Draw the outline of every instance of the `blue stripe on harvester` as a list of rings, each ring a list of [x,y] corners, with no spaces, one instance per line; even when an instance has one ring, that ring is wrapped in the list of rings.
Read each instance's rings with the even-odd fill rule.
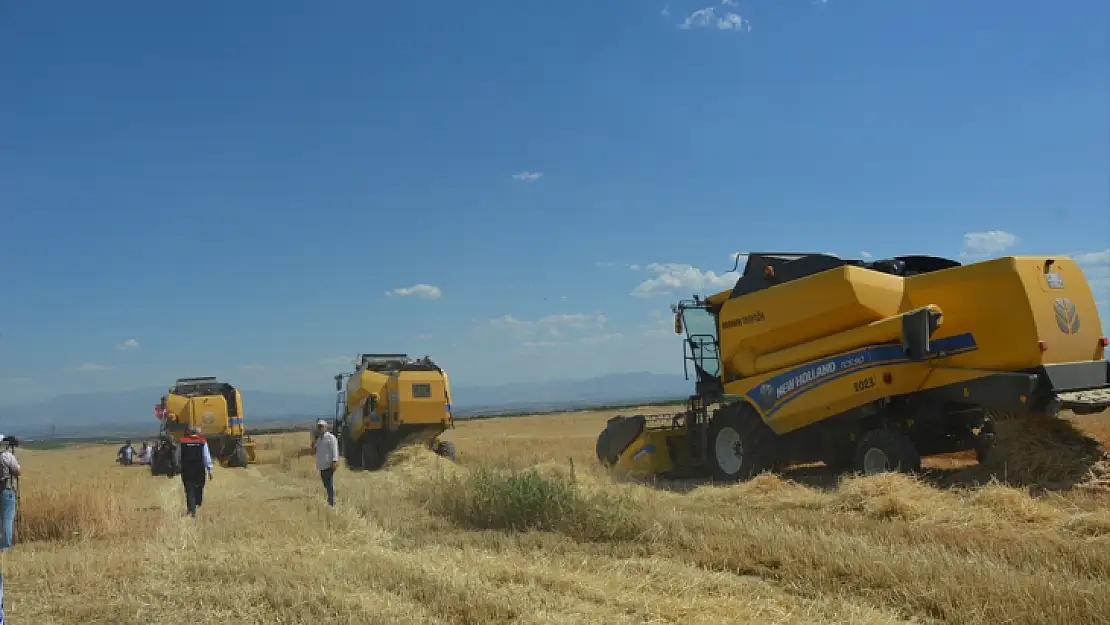
[[[910,362],[899,344],[887,344],[859,350],[842,355],[824,359],[795,368],[771,378],[747,392],[747,397],[763,411],[765,417],[769,417],[802,394],[850,374],[880,366]],[[978,348],[971,332],[931,341],[929,360],[974,351]]]

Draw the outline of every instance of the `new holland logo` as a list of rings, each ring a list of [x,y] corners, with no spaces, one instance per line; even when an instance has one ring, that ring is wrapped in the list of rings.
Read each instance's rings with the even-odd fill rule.
[[[1055,300],[1054,309],[1056,322],[1060,330],[1066,334],[1075,334],[1079,332],[1080,326],[1080,319],[1074,303],[1068,298],[1059,298]]]

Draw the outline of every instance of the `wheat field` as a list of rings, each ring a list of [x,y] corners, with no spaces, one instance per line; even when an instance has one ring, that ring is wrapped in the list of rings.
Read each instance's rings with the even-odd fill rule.
[[[798,468],[735,485],[633,483],[616,479],[598,467],[592,446],[610,411],[465,421],[445,436],[459,447],[457,464],[420,449],[401,450],[381,472],[337,472],[338,507],[330,509],[307,448],[308,433],[258,437],[260,463],[245,469],[216,468],[197,519],[186,517],[180,478],[151,477],[147,468],[116,466],[113,445],[18,452],[24,471],[17,545],[4,559],[4,598],[11,623],[350,623],[535,624],[636,623],[1106,623],[1110,615],[1110,495],[1095,489],[1037,493],[997,483],[971,487],[954,478],[969,461],[958,456],[932,461],[933,475],[828,478],[817,468]],[[1110,440],[1110,414],[1074,419],[1089,435]]]

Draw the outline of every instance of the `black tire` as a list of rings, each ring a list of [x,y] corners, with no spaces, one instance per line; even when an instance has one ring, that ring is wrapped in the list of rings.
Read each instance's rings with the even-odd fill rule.
[[[439,441],[436,446],[435,451],[439,456],[444,457],[454,462],[456,459],[456,447],[451,441]]]
[[[242,444],[237,443],[228,458],[228,466],[232,468],[243,468],[248,466],[249,461],[246,449]]]
[[[337,435],[341,456],[346,459],[346,464],[349,470],[362,470],[361,445],[356,443],[352,443],[349,437],[349,430],[345,427],[341,427]]]
[[[721,408],[715,413],[709,426],[707,457],[708,467],[714,480],[729,482],[748,479],[770,469],[778,460],[776,435],[770,430],[751,406],[743,403],[736,403]]]
[[[863,435],[856,447],[853,461],[853,465],[856,470],[866,475],[895,471],[906,473],[915,473],[921,471],[921,457],[912,440],[902,431],[889,428],[881,428],[870,431]]]
[[[369,470],[378,470],[384,463],[384,458],[382,453],[380,444],[376,437],[366,436],[361,440],[360,451],[360,464],[362,469]]]

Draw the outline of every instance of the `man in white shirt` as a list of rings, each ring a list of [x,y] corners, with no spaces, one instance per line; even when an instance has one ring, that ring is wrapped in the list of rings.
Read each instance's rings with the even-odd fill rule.
[[[151,455],[152,449],[145,440],[142,446],[138,453],[138,461],[140,465],[149,465],[151,461]]]
[[[21,475],[21,468],[14,452],[14,446],[18,444],[18,439],[0,434],[0,443],[6,443],[6,447],[0,454],[0,519],[3,523],[0,527],[0,551],[6,551],[12,549],[14,529],[14,520],[18,497],[18,482]]]
[[[335,506],[334,474],[338,466],[339,459],[338,440],[328,429],[327,422],[321,419],[317,421],[315,436],[312,445],[312,450],[315,455],[316,467],[320,472],[322,481],[327,493],[329,506]]]

